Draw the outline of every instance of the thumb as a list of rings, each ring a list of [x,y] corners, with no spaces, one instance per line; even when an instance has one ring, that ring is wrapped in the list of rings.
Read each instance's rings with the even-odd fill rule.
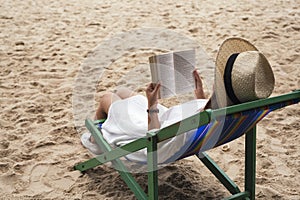
[[[159,83],[158,83],[155,85],[154,92],[157,92],[160,88],[161,84]]]
[[[154,89],[153,91],[153,95],[156,97],[160,96],[157,94],[159,94],[160,84],[157,84]]]

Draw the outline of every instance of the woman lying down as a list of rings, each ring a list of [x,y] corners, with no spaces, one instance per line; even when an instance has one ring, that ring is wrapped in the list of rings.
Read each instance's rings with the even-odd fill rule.
[[[196,70],[193,70],[193,74],[195,81],[195,99],[191,101],[168,108],[158,103],[158,95],[161,85],[150,83],[146,89],[146,97],[142,95],[136,95],[129,89],[123,88],[114,93],[105,93],[100,100],[98,108],[95,115],[95,120],[106,119],[101,128],[101,132],[108,143],[114,147],[122,146],[146,135],[147,131],[163,128],[187,118],[208,107],[208,101],[205,97],[202,82],[200,77]],[[162,142],[158,144],[158,163],[163,163],[173,161],[181,156],[180,152],[184,152],[191,142],[196,131],[195,129]],[[94,154],[101,154],[101,150],[90,133],[88,132],[83,134],[81,138],[82,144]],[[144,149],[126,156],[127,159],[135,162],[144,163],[147,161],[147,154],[146,149]]]

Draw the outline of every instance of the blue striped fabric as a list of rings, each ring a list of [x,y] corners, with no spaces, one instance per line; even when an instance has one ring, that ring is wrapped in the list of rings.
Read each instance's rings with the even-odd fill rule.
[[[213,148],[229,142],[241,136],[245,133],[250,130],[262,119],[268,114],[272,111],[295,103],[299,103],[299,100],[295,100],[282,103],[275,104],[265,107],[258,109],[254,109],[235,114],[227,115],[216,119],[212,119],[210,123],[206,125],[199,127],[194,136],[188,143],[189,147],[185,147],[186,151],[180,155],[176,154],[168,160],[171,161],[174,159],[178,160],[188,156],[196,154]]]

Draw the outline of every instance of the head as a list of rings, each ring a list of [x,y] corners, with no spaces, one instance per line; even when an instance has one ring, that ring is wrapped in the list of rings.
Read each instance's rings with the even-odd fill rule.
[[[270,96],[274,88],[274,76],[270,64],[264,55],[256,49],[256,47],[247,41],[240,38],[231,38],[224,41],[219,50],[216,61],[215,82],[215,102],[212,102],[213,108],[230,106],[231,105],[266,98]]]

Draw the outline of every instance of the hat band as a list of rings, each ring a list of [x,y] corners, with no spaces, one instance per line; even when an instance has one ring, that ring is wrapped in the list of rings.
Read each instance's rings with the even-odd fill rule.
[[[236,59],[239,54],[240,53],[235,53],[230,56],[227,61],[224,73],[224,83],[227,95],[231,101],[235,104],[237,104],[241,103],[235,94],[232,86],[232,82],[231,75],[233,67],[233,65]]]

